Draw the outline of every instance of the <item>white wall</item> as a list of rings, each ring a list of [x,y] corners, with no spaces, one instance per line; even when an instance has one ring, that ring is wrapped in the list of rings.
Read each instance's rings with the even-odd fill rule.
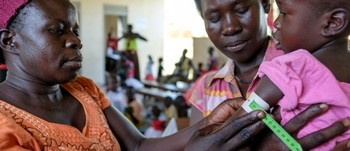
[[[94,80],[97,84],[102,85],[104,82],[104,71],[105,67],[104,56],[105,39],[104,28],[104,6],[107,5],[124,6],[128,8],[128,23],[133,24],[134,28],[134,31],[139,33],[148,39],[148,42],[139,41],[139,50],[138,52],[141,72],[141,78],[144,76],[148,54],[151,54],[155,58],[163,56],[164,32],[164,4],[163,0],[72,0],[72,2],[77,2],[80,6],[80,14],[81,38],[84,46],[82,50],[84,58],[82,71],[82,75],[86,76]],[[119,43],[121,46],[123,43]]]

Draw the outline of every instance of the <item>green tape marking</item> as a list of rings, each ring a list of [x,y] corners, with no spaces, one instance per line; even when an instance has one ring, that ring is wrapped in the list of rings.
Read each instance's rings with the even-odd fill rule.
[[[277,136],[290,150],[295,151],[302,151],[302,147],[301,146],[288,132],[283,129],[281,125],[274,120],[270,115],[266,113],[266,115],[264,119],[263,117],[263,121]],[[252,110],[263,110],[262,107],[253,100],[249,106]]]

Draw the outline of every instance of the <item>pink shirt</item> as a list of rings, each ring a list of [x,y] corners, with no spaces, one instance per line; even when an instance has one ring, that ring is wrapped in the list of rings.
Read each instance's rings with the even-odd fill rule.
[[[264,62],[260,67],[258,73],[259,77],[266,76],[284,93],[284,97],[279,102],[281,109],[282,120],[281,123],[283,125],[292,118],[313,104],[324,102],[331,106],[327,112],[316,118],[308,124],[298,133],[297,137],[299,138],[316,131],[327,127],[340,119],[349,118],[350,114],[350,84],[337,81],[329,69],[322,64],[307,51],[301,49],[276,58],[271,61]],[[313,150],[330,150],[335,147],[336,143],[350,138],[350,131],[347,132],[337,137],[325,144]]]
[[[189,100],[190,103],[202,112],[204,116],[209,115],[215,107],[225,100],[231,98],[238,98],[243,96],[234,75],[234,68],[235,66],[233,61],[229,59],[223,68],[216,72],[215,71],[207,73],[207,74],[199,78],[194,85],[188,92],[192,94]],[[275,42],[271,39],[267,48],[264,59],[263,61],[267,61],[271,60],[277,56],[283,55],[283,52],[275,48]],[[250,92],[256,88],[250,85],[246,96],[249,96]]]

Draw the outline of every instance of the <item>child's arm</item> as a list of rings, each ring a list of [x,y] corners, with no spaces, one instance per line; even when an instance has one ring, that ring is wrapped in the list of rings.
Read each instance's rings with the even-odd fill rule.
[[[266,76],[263,76],[261,80],[254,92],[262,99],[271,107],[275,106],[278,102],[284,95],[280,89]],[[247,113],[243,108],[239,108],[241,109],[238,109],[234,116],[235,117],[237,117]]]

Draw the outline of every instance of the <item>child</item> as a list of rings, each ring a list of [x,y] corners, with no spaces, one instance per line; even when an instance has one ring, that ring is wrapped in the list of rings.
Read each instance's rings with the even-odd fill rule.
[[[158,67],[157,78],[157,82],[160,82],[163,77],[163,73],[164,69],[162,62],[163,62],[163,58],[161,56],[158,60]]]
[[[135,95],[135,91],[132,87],[128,87],[126,93],[128,102],[128,106],[126,107],[124,111],[124,115],[139,129],[142,124],[143,120],[142,116],[142,112],[143,108],[141,104],[136,100]]]
[[[119,86],[119,82],[116,75],[112,74],[110,74],[107,79],[105,87],[105,90],[104,90],[107,97],[110,101],[113,106],[117,108],[117,109],[123,113],[125,108],[126,108],[127,104],[125,92]]]
[[[160,119],[159,117],[160,117],[162,111],[155,105],[151,108],[152,116],[151,127],[147,128],[145,132],[145,137],[150,138],[154,138],[161,137],[162,134],[164,130],[165,126],[165,121]]]
[[[171,118],[178,118],[178,114],[176,106],[175,107],[174,102],[172,98],[168,96],[164,98],[164,112],[166,117],[166,121],[170,121]]]
[[[155,80],[153,76],[153,73],[152,68],[154,63],[151,55],[148,55],[148,59],[146,71],[146,75],[145,80],[149,81],[153,81]]]
[[[210,71],[214,71],[218,69],[218,60],[216,56],[214,56],[214,47],[210,46],[208,49],[209,58],[208,59],[208,69],[206,70]]]
[[[341,119],[350,117],[350,100],[350,73],[348,69],[350,68],[350,55],[347,49],[347,37],[350,32],[350,0],[310,0],[306,1],[288,0],[277,0],[277,4],[280,10],[280,15],[275,21],[274,25],[277,30],[275,36],[278,42],[277,46],[289,54],[284,55],[262,64],[259,69],[258,74],[261,81],[253,81],[253,85],[257,85],[255,92],[258,95],[272,107],[277,104],[281,107],[282,125],[289,121],[293,117],[298,114],[312,104],[324,102],[332,106],[328,112],[316,118],[305,126],[296,136],[299,138],[318,130],[322,129]],[[350,130],[342,135],[316,148],[315,150],[330,150],[335,147],[336,143],[350,138]],[[247,102],[245,102],[242,107],[246,109]],[[257,99],[256,97],[247,99],[249,100]],[[265,109],[269,109],[267,105]]]

